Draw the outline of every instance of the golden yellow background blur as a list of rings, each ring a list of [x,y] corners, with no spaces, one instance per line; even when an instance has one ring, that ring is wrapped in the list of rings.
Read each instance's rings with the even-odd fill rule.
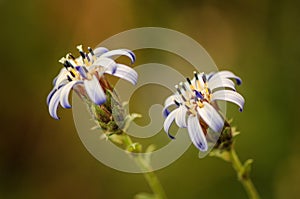
[[[81,1],[75,0],[53,1],[37,0],[0,0],[0,7],[1,105],[0,162],[0,198],[10,199],[19,198],[42,198],[46,199],[61,198],[132,198],[138,192],[151,192],[141,174],[126,174],[107,167],[99,162],[90,155],[81,142],[74,126],[71,110],[58,110],[62,120],[56,121],[49,116],[46,104],[46,97],[51,88],[51,81],[62,66],[56,61],[70,51],[75,52],[75,46],[79,44],[93,47],[108,37],[128,29],[146,26],[157,26],[173,29],[188,35],[200,43],[210,54],[220,69],[232,70],[243,79],[243,84],[239,89],[246,99],[244,113],[239,113],[236,107],[230,105],[228,116],[235,118],[234,123],[241,132],[236,147],[241,159],[254,158],[252,178],[263,198],[297,198],[300,181],[300,155],[299,108],[300,38],[300,2],[291,0],[267,1],[246,1],[238,0],[232,1],[126,0],[113,0],[109,1],[91,0]],[[212,158],[198,159],[196,147],[191,147],[183,156],[168,167],[157,172],[170,198],[191,198],[247,198],[230,165],[218,159]],[[193,71],[184,71],[189,75]]]

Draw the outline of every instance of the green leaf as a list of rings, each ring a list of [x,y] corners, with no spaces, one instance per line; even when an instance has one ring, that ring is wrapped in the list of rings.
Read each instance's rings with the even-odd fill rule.
[[[126,132],[129,127],[131,122],[137,118],[141,118],[142,117],[141,115],[136,113],[131,113],[133,114],[128,115],[125,117],[125,121],[126,121],[124,126],[122,130],[125,132]]]
[[[142,145],[138,143],[133,143],[127,147],[127,151],[132,152],[141,152],[142,150]]]
[[[117,144],[123,144],[123,140],[122,135],[114,134],[109,134],[111,135],[107,135],[108,139]]]
[[[209,156],[216,157],[220,158],[228,162],[229,162],[231,161],[229,152],[224,150],[214,149],[209,153]]]
[[[244,174],[245,172],[248,176],[250,174],[252,166],[253,160],[254,159],[248,159],[244,164],[243,168],[244,166]]]
[[[237,127],[231,127],[232,135],[234,138],[241,133],[239,131],[238,132],[236,128]]]

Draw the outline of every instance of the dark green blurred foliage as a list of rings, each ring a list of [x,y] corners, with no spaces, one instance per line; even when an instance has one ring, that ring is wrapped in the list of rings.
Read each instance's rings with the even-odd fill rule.
[[[51,88],[51,81],[61,67],[56,61],[68,52],[75,52],[75,46],[81,43],[87,46],[93,46],[110,36],[127,29],[145,26],[160,26],[177,30],[190,36],[203,45],[213,58],[220,69],[229,69],[242,77],[243,83],[239,90],[244,96],[246,100],[244,112],[239,114],[236,107],[229,105],[228,116],[234,118],[233,123],[242,134],[238,136],[236,149],[243,160],[254,158],[252,178],[263,198],[297,198],[300,175],[298,166],[300,162],[299,151],[300,134],[297,126],[299,119],[299,91],[300,55],[300,41],[299,34],[300,14],[298,1],[240,1],[163,1],[153,0],[73,1],[69,0],[63,1],[16,1],[0,0],[1,82],[2,86],[1,105],[0,161],[0,198],[129,198],[141,191],[150,192],[142,175],[122,173],[109,168],[95,160],[83,146],[75,130],[70,110],[59,110],[61,121],[55,121],[48,115],[45,99]],[[236,180],[236,176],[229,164],[211,157],[198,160],[196,148],[192,147],[180,159],[168,167],[157,172],[170,198],[247,198],[241,186]],[[143,112],[143,103],[148,103],[141,101],[135,106],[135,112]],[[189,75],[192,71],[181,67],[180,72]],[[139,92],[134,100],[138,103]],[[137,57],[147,61],[151,58]],[[144,52],[139,55],[146,56]]]

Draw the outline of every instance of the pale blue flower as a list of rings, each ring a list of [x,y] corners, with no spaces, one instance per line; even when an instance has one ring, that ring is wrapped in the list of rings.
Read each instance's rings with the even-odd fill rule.
[[[126,65],[117,63],[111,58],[114,56],[127,56],[133,64],[135,60],[134,53],[126,49],[109,50],[103,47],[99,47],[94,50],[88,47],[89,53],[85,53],[82,49],[82,46],[78,46],[80,57],[76,58],[70,53],[59,61],[64,65],[64,67],[53,81],[53,88],[47,98],[47,102],[50,115],[55,119],[59,119],[57,115],[57,110],[59,103],[64,108],[71,108],[71,106],[68,99],[70,91],[77,85],[79,85],[82,92],[95,104],[100,105],[106,101],[106,96],[105,91],[107,85],[103,84],[105,82],[103,75],[106,73],[126,80],[134,84],[136,84],[138,76],[136,71]]]
[[[187,128],[190,137],[192,142],[200,151],[208,151],[207,134],[207,130],[209,127],[212,131],[220,133],[222,131],[224,124],[224,118],[220,115],[218,106],[216,101],[220,100],[232,102],[239,106],[241,112],[244,105],[244,98],[235,90],[235,84],[231,79],[235,79],[238,85],[241,84],[241,79],[229,71],[219,71],[221,72],[212,73],[207,75],[203,73],[194,73],[195,77],[191,80],[187,77],[187,81],[179,84],[176,87],[177,92],[166,99],[163,113],[166,118],[164,122],[164,129],[171,139],[175,138],[169,133],[169,129],[173,121],[181,128]],[[170,109],[172,106],[176,107],[170,113]]]

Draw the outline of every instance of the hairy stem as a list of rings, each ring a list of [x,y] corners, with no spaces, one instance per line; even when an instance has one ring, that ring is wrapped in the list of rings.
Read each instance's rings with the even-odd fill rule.
[[[163,188],[158,178],[151,167],[151,166],[148,161],[146,161],[144,157],[142,155],[138,154],[137,154],[133,156],[133,157],[135,161],[142,171],[144,176],[155,196],[155,198],[160,199],[167,199],[167,197]],[[127,134],[124,134],[124,143],[125,143],[127,147],[129,147],[134,144],[131,139]]]
[[[233,167],[237,173],[239,181],[241,182],[250,199],[258,199],[260,198],[258,193],[255,187],[250,178],[249,173],[246,169],[244,165],[243,166],[238,156],[233,147],[229,150],[230,158],[230,160],[232,164]]]

